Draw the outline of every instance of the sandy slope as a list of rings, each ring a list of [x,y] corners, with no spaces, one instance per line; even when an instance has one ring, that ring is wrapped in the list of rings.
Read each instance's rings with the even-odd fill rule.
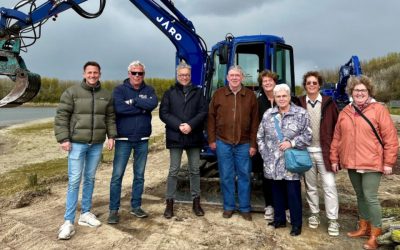
[[[32,204],[26,207],[17,209],[5,208],[0,211],[0,249],[152,249],[360,249],[362,244],[363,240],[349,240],[344,236],[346,231],[350,230],[354,225],[355,217],[349,213],[340,213],[341,236],[333,238],[328,236],[326,232],[326,221],[323,217],[322,225],[316,230],[308,229],[306,222],[307,207],[305,211],[303,233],[298,237],[289,237],[290,227],[275,230],[267,226],[262,214],[254,213],[252,222],[245,221],[237,213],[230,219],[223,219],[221,215],[221,208],[214,206],[203,206],[207,214],[203,217],[196,217],[191,211],[191,204],[177,204],[175,212],[177,216],[169,220],[163,218],[165,183],[168,170],[168,150],[161,149],[152,152],[149,156],[146,172],[145,193],[143,199],[143,208],[150,213],[150,217],[145,219],[138,219],[129,214],[130,186],[132,178],[132,169],[130,164],[127,170],[123,184],[121,214],[121,221],[119,225],[113,226],[106,224],[108,210],[109,184],[112,168],[111,164],[103,164],[98,170],[96,178],[96,185],[92,212],[98,215],[104,225],[95,229],[76,225],[76,235],[69,241],[57,241],[57,231],[63,220],[66,186],[66,182],[56,184],[51,187],[51,193],[43,197],[36,198]],[[55,142],[51,131],[41,134],[34,138],[8,138],[8,132],[12,127],[5,130],[0,130],[0,136],[13,142],[13,148],[1,148],[0,164],[3,172],[3,167],[9,168],[21,165],[32,158],[39,160],[46,160],[50,158],[64,157],[63,153],[59,150]],[[384,179],[380,193],[381,197],[389,203],[399,201],[400,183],[398,175]],[[343,170],[338,176],[338,186],[341,203],[345,207],[354,207],[354,196],[346,174]],[[164,132],[163,125],[156,116],[153,120],[153,136]]]

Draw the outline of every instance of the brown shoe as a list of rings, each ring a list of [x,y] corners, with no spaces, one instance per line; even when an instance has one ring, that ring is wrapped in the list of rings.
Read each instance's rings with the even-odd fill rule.
[[[367,250],[373,249],[377,249],[379,245],[378,244],[376,240],[378,236],[380,236],[382,233],[382,229],[380,228],[376,228],[372,226],[371,227],[371,234],[369,239],[368,240],[363,246],[364,249],[369,249]]]
[[[252,216],[250,212],[242,212],[240,213],[242,217],[242,218],[248,221],[252,221]]]
[[[352,238],[365,237],[369,237],[371,234],[371,225],[369,221],[362,219],[359,220],[359,225],[357,230],[350,232],[347,233],[347,236]]]
[[[232,210],[224,210],[223,215],[222,213],[223,218],[231,218],[233,214],[234,211]]]

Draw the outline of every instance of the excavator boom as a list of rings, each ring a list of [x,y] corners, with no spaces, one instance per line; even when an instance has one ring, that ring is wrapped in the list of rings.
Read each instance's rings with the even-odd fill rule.
[[[20,51],[33,44],[40,37],[41,25],[45,23],[49,18],[56,18],[59,13],[72,8],[76,13],[85,18],[97,18],[103,11],[105,6],[106,0],[99,0],[99,10],[95,13],[89,13],[79,6],[88,0],[49,0],[39,6],[35,6],[38,0],[28,0],[22,1],[12,9],[0,7],[0,75],[5,75],[11,78],[15,82],[15,86],[7,96],[0,100],[0,107],[8,107],[17,106],[29,101],[37,94],[40,89],[40,76],[29,71],[26,67],[20,55]],[[208,68],[208,57],[206,45],[202,38],[197,34],[191,21],[189,20],[176,8],[171,0],[159,0],[165,5],[166,9],[160,5],[154,0],[128,0],[134,5],[161,31],[165,34],[174,45],[176,49],[176,64],[183,60],[192,66],[192,84],[199,86],[203,86]],[[28,13],[19,10],[28,4]],[[32,36],[27,37],[26,32],[31,32]],[[24,41],[28,39],[32,40],[29,44]]]

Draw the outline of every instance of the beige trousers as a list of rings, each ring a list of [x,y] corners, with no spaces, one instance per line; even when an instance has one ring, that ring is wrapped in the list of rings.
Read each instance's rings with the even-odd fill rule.
[[[326,215],[328,219],[338,219],[338,212],[339,208],[338,201],[338,197],[335,180],[335,174],[326,170],[322,156],[322,152],[310,152],[310,156],[313,162],[313,167],[308,171],[305,174],[306,199],[310,207],[311,213],[319,213],[319,199],[318,180],[318,176],[321,180],[321,184],[324,196]]]

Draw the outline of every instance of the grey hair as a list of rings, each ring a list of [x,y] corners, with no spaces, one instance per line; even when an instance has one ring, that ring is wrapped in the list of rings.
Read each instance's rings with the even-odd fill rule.
[[[131,67],[135,67],[139,66],[143,68],[143,71],[145,71],[145,65],[141,62],[138,60],[131,62],[128,67],[128,71],[132,70],[131,69]]]
[[[279,84],[274,87],[273,91],[273,95],[276,96],[277,93],[281,91],[286,91],[289,96],[291,95],[291,91],[289,86],[285,83],[281,83],[283,84]]]
[[[182,69],[189,69],[191,72],[191,66],[185,62],[181,61],[178,66],[177,65],[176,71],[178,71]]]
[[[244,76],[244,72],[241,66],[237,65],[234,65],[230,67],[228,71],[228,73],[232,70],[239,71],[242,76]]]

